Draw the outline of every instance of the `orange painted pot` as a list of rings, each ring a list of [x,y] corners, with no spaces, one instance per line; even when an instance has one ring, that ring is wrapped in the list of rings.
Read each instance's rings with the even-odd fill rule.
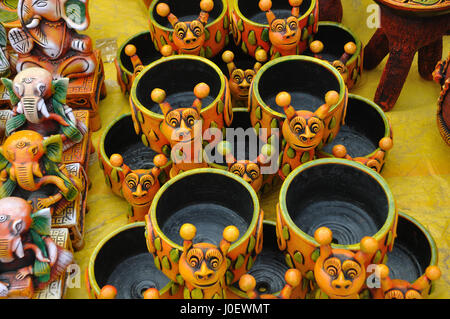
[[[372,298],[381,299],[391,299],[427,298],[432,292],[433,284],[439,277],[441,271],[437,268],[438,262],[438,251],[434,239],[425,227],[412,217],[399,211],[397,230],[397,238],[392,251],[388,253],[385,263],[389,272],[386,278],[381,273],[381,287],[378,289],[371,289]]]
[[[152,45],[152,40],[149,31],[144,31],[132,36],[123,43],[117,51],[117,55],[114,62],[115,64],[117,75],[117,81],[123,93],[129,93],[132,87],[134,68],[131,59],[125,52],[125,47],[130,44],[134,45],[136,48],[136,54],[140,59],[143,65],[145,66],[163,57],[161,53]]]
[[[265,220],[263,223],[263,244],[261,252],[257,257],[253,266],[248,273],[254,277],[256,281],[255,291],[261,295],[272,295],[272,297],[278,297],[281,291],[286,284],[285,279],[285,274],[289,267],[285,260],[283,253],[279,249],[277,244],[276,229],[276,224],[272,221]],[[227,298],[232,299],[244,299],[248,298],[247,294],[239,288],[239,284],[237,282],[227,288]],[[304,299],[307,290],[301,285],[293,289],[290,299]]]
[[[218,66],[207,59],[191,55],[177,55],[158,60],[145,67],[136,78],[132,86],[130,96],[130,102],[135,131],[141,138],[145,145],[160,153],[170,157],[170,148],[169,141],[165,138],[160,129],[160,125],[164,118],[159,105],[152,101],[150,92],[157,88],[165,90],[167,94],[166,101],[174,108],[191,106],[195,98],[193,91],[194,87],[202,81],[210,86],[210,94],[203,100],[201,114],[203,121],[203,132],[209,128],[215,128],[222,129],[232,121],[232,112],[227,79]]]
[[[375,103],[363,97],[357,95],[349,94],[345,121],[336,137],[331,143],[324,146],[321,150],[317,151],[318,157],[341,157],[357,161],[379,172],[381,172],[386,160],[388,151],[392,148],[393,135],[391,126],[389,120],[382,109]],[[346,153],[338,153],[342,150],[335,148],[338,145],[344,145]]]
[[[268,52],[268,56],[274,58],[279,57],[279,53],[274,53],[269,36],[269,26],[265,12],[261,11],[258,5],[259,1],[233,0],[233,4],[230,9],[231,27],[235,43],[246,53],[254,57],[257,49],[261,48]],[[300,8],[300,13],[298,19],[298,29],[300,33],[300,39],[296,50],[296,54],[302,54],[307,48],[317,30],[318,17],[319,11],[318,0],[304,0]],[[287,0],[272,0],[272,10],[276,16],[284,19],[290,16],[292,8]]]
[[[180,299],[182,290],[179,285],[168,278],[159,270],[154,265],[152,256],[147,251],[145,242],[145,226],[143,222],[138,222],[126,225],[119,228],[107,235],[95,248],[89,260],[89,264],[86,273],[86,286],[90,298],[98,298],[102,288],[107,285],[111,285],[115,287],[117,291],[116,299],[143,299],[143,292],[150,288],[154,288],[158,289],[161,299]]]
[[[222,51],[229,41],[229,27],[228,0],[213,0],[214,7],[209,13],[208,21],[204,27],[204,36],[198,44],[201,47],[195,47],[196,50],[191,52],[179,52],[180,48],[177,46],[178,42],[174,41],[174,29],[167,17],[160,16],[157,12],[157,6],[161,3],[166,3],[170,5],[170,12],[174,14],[179,20],[185,22],[197,19],[201,10],[200,7],[200,0],[175,0],[169,1],[161,0],[157,0],[152,2],[149,8],[149,25],[154,45],[160,50],[164,45],[168,44],[172,46],[174,51],[185,54],[193,54],[208,58],[213,57]]]
[[[124,164],[128,166],[131,170],[146,170],[150,171],[155,165],[152,159],[158,154],[145,145],[141,140],[139,136],[134,133],[132,115],[128,113],[120,116],[111,123],[110,123],[101,136],[97,150],[99,160],[99,164],[104,174],[106,183],[116,195],[123,197],[122,188],[122,184],[125,178],[123,167],[112,166],[110,159],[113,154],[118,154],[122,156]],[[171,164],[170,160],[162,169],[158,177],[159,183],[162,184],[168,180]]]
[[[314,283],[314,265],[320,254],[319,245],[313,236],[315,231],[320,227],[328,227],[333,234],[332,248],[346,249],[355,252],[360,251],[360,240],[366,236],[372,236],[378,243],[378,249],[369,260],[368,264],[378,264],[383,261],[388,251],[392,250],[396,236],[397,214],[393,196],[385,180],[377,173],[362,164],[342,159],[328,158],[309,162],[295,169],[286,179],[281,187],[277,209],[277,236],[279,248],[282,250],[289,265],[299,269],[303,275],[303,280],[309,280],[312,288]]]
[[[183,250],[183,240],[179,233],[182,225],[189,223],[195,226],[197,230],[193,243],[209,243],[217,246],[221,240],[223,231],[227,226],[234,225],[239,231],[239,238],[232,243],[226,256],[228,266],[225,274],[224,282],[227,286],[237,281],[240,277],[251,269],[262,246],[262,232],[263,212],[260,207],[256,193],[250,185],[241,178],[227,171],[211,168],[201,168],[187,171],[176,176],[163,185],[156,195],[150,208],[149,214],[146,219],[146,233],[148,250],[154,255],[155,265],[170,279],[183,284],[186,278],[181,277],[178,263]],[[207,293],[197,292],[202,295]]]
[[[332,64],[335,63],[335,67],[340,71],[349,90],[356,85],[362,75],[363,67],[363,44],[355,34],[348,28],[342,24],[339,23],[326,21],[326,22],[318,22],[318,30],[314,37],[314,41],[321,41],[323,44],[323,50],[315,56],[310,47],[304,54],[312,57],[313,56],[325,60]],[[355,44],[351,49],[351,53],[346,54],[345,49],[345,45],[350,42]],[[340,63],[334,61],[340,61]]]
[[[332,89],[339,93],[339,99],[337,103],[330,106],[327,114],[324,119],[324,132],[322,140],[318,147],[319,149],[332,142],[337,135],[345,117],[345,111],[347,104],[347,88],[340,73],[327,62],[307,56],[288,56],[273,60],[265,64],[259,71],[253,81],[249,101],[252,125],[258,131],[262,128],[267,129],[267,136],[271,137],[273,129],[278,129],[281,135],[281,128],[286,116],[282,108],[276,104],[275,98],[280,92],[285,91],[291,95],[292,99],[291,103],[295,110],[306,110],[314,112],[324,103],[325,94]]]

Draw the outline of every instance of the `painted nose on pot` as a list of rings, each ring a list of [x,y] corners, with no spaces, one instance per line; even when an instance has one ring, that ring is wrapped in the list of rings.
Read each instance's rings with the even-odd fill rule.
[[[205,262],[202,262],[202,264],[200,270],[195,272],[195,276],[197,280],[207,280],[211,278],[213,276],[214,272],[208,268]]]
[[[332,287],[335,289],[343,290],[347,290],[351,287],[352,283],[352,282],[344,278],[343,272],[340,272],[337,279],[333,280],[331,283]]]
[[[286,26],[286,32],[284,36],[285,39],[289,39],[291,38],[295,35],[295,31],[294,31],[288,26]]]
[[[195,42],[197,39],[197,37],[191,32],[193,31],[188,30],[184,39],[184,41],[186,44],[190,44]]]
[[[137,198],[139,198],[145,196],[147,193],[147,191],[142,189],[142,188],[141,184],[138,184],[137,187],[136,191],[132,193],[133,196]]]
[[[239,89],[242,90],[248,90],[250,86],[250,84],[245,80],[239,85]]]
[[[311,131],[308,126],[306,126],[304,134],[300,135],[301,140],[304,142],[306,142],[311,140],[317,135],[312,132]]]

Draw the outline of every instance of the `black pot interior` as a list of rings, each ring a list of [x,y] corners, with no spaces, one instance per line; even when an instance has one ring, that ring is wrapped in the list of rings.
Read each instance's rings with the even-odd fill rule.
[[[425,234],[413,223],[407,219],[399,215],[397,230],[397,237],[392,251],[388,253],[388,260],[386,264],[389,268],[389,275],[391,279],[398,279],[405,280],[412,283],[422,275],[430,264],[432,255],[430,242],[428,240]]]
[[[239,239],[243,236],[252,222],[254,206],[251,195],[243,185],[230,177],[214,173],[197,173],[183,178],[170,185],[161,195],[156,207],[156,217],[157,223],[162,232],[172,241],[181,246],[183,241],[179,234],[180,227],[186,223],[191,223],[198,229],[193,242],[198,243],[204,242],[218,245],[222,239],[223,230],[228,226],[233,225],[239,229]]]
[[[187,22],[192,21],[198,18],[201,11],[200,6],[200,1],[196,0],[162,0],[157,3],[167,3],[170,7],[172,13],[181,21]],[[210,23],[219,17],[223,10],[223,4],[222,0],[213,0],[214,4],[213,11],[209,12],[209,16],[208,23]],[[160,17],[156,11],[156,5],[154,5],[152,13],[153,17],[158,24],[167,28],[172,29],[172,26],[166,17]]]
[[[158,154],[150,148],[145,146],[142,142],[139,136],[135,134],[135,132],[131,115],[124,117],[115,123],[107,133],[104,140],[104,147],[105,153],[108,158],[113,154],[120,154],[123,158],[124,163],[133,170],[138,169],[150,169],[154,167],[153,158]]]
[[[263,249],[257,257],[252,267],[248,273],[254,277],[256,281],[255,291],[261,294],[274,294],[280,292],[286,284],[284,277],[286,272],[289,268],[285,262],[283,254],[278,247],[276,235],[275,225],[265,222],[263,226]],[[234,284],[235,288],[239,288],[238,282]]]
[[[388,216],[388,201],[387,196],[380,184],[373,178],[359,169],[348,165],[331,163],[313,166],[298,174],[291,182],[286,194],[286,204],[289,215],[298,228],[314,238],[314,232],[320,227],[328,227],[333,233],[333,243],[345,245],[358,244],[363,237],[375,235],[383,226]]]
[[[331,25],[319,25],[318,32],[314,36],[314,40],[320,40],[324,45],[323,51],[319,54],[322,59],[332,62],[341,58],[342,54],[345,54],[344,48],[345,44],[349,42],[356,42],[355,38],[347,31],[339,27]],[[303,54],[313,56],[313,53],[309,49]]]
[[[328,153],[332,154],[332,148],[336,145],[341,144],[345,146],[348,154],[352,157],[361,157],[369,155],[377,149],[379,142],[385,135],[386,126],[379,112],[369,104],[359,99],[355,98],[349,97],[345,121],[345,125],[342,125],[339,132],[333,141],[325,146],[323,150]]]
[[[151,100],[151,91],[157,87],[166,91],[166,101],[174,108],[191,107],[196,98],[193,92],[195,86],[202,82],[208,84],[210,88],[210,92],[209,96],[202,100],[202,108],[206,107],[213,102],[219,94],[221,86],[221,73],[219,73],[211,66],[201,61],[185,58],[187,59],[179,59],[167,60],[149,69],[143,71],[144,73],[138,82],[136,89],[136,95],[139,102],[149,110],[155,113],[162,114],[162,112],[159,105]]]
[[[106,242],[98,253],[95,260],[94,267],[95,278],[99,287],[101,288],[106,285],[113,285],[117,290],[117,299],[142,299],[142,293],[149,288],[156,288],[160,290],[166,286],[170,280],[159,270],[155,267],[153,257],[148,251],[146,246],[145,231],[144,226],[139,226],[122,231]]]
[[[140,59],[143,65],[147,65],[156,60],[162,57],[161,53],[155,49],[154,45],[149,32],[145,32],[138,35],[129,40],[123,47],[123,50],[120,51],[120,59],[121,63],[126,70],[133,73],[134,69],[132,62],[129,56],[125,53],[125,49],[126,45],[131,44],[136,47],[136,54]]]
[[[263,102],[274,111],[284,114],[283,108],[279,107],[275,102],[276,95],[283,91],[287,91],[292,97],[291,105],[297,110],[308,110],[314,112],[319,107],[324,104],[325,94],[330,90],[340,91],[339,81],[333,73],[323,66],[310,61],[302,60],[288,59],[275,64],[265,70],[260,76],[258,86],[258,90]]]
[[[261,24],[268,24],[265,12],[261,11],[258,5],[259,1],[240,0],[237,4],[241,13],[245,17],[249,20]],[[271,11],[275,14],[276,18],[280,18],[285,19],[291,16],[292,7],[290,5],[288,0],[272,0],[272,6]],[[307,12],[311,5],[311,0],[304,0],[300,8],[300,16]]]

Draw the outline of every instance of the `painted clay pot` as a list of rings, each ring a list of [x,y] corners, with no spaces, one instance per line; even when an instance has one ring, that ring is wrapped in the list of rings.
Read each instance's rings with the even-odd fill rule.
[[[239,235],[230,246],[226,255],[227,265],[226,274],[215,283],[220,282],[219,290],[212,292],[218,294],[222,298],[226,297],[224,293],[225,286],[238,281],[240,277],[250,269],[261,249],[263,212],[260,208],[256,193],[250,185],[241,178],[229,172],[212,168],[203,168],[184,172],[169,180],[157,193],[152,203],[149,213],[146,217],[146,232],[148,249],[154,256],[156,266],[172,280],[188,287],[193,284],[196,288],[185,291],[184,298],[210,298],[213,294],[207,289],[203,289],[195,285],[192,278],[180,274],[181,267],[179,262],[186,243],[186,236],[181,237],[180,230],[182,225],[191,224],[196,231],[195,236],[191,236],[194,245],[204,243],[217,246],[221,245],[222,233],[227,226],[234,226]]]
[[[443,60],[438,63],[435,70],[433,74],[434,81],[441,85],[441,93],[438,102],[437,119],[437,123],[438,129],[444,141],[450,146],[450,97],[449,93],[450,83],[450,52],[446,60]]]
[[[364,68],[370,70],[378,66],[389,53],[389,57],[385,66],[374,97],[374,102],[381,106],[384,111],[389,111],[394,107],[401,93],[415,55],[418,51],[418,70],[421,77],[427,80],[432,80],[432,73],[437,62],[442,59],[443,39],[450,28],[450,1],[416,1],[374,0],[380,7],[380,25],[364,49]]]
[[[331,142],[338,133],[345,116],[345,110],[347,103],[347,89],[341,74],[327,62],[315,58],[304,56],[289,56],[272,60],[264,65],[253,80],[249,102],[252,126],[258,131],[262,128],[266,129],[268,138],[272,135],[272,129],[277,129],[281,132],[282,125],[286,117],[283,108],[276,103],[276,96],[283,91],[290,93],[292,106],[297,110],[304,110],[315,112],[323,104],[326,93],[331,90],[338,92],[339,96],[337,103],[331,105],[324,119],[324,130],[322,140],[318,148]],[[316,81],[310,79],[321,79]]]
[[[332,157],[345,158],[359,162],[381,173],[381,171],[386,160],[387,152],[393,147],[393,136],[390,122],[381,108],[371,101],[363,97],[353,94],[349,94],[345,121],[335,139],[329,144],[317,152],[318,157]]]
[[[117,81],[123,93],[129,93],[132,85],[134,69],[133,62],[130,56],[127,55],[125,48],[130,44],[134,45],[136,49],[136,54],[139,58],[143,66],[145,66],[159,59],[164,56],[152,45],[151,35],[149,31],[144,31],[132,36],[123,43],[118,50],[116,59],[114,60],[117,74]]]
[[[209,2],[206,0],[176,0],[170,1],[158,0],[152,2],[149,8],[149,18],[150,30],[154,45],[160,50],[164,45],[169,44],[172,46],[174,51],[180,54],[188,54],[199,55],[208,58],[214,57],[226,46],[229,40],[229,28],[228,1],[224,0],[211,0],[207,6],[209,11],[203,11],[203,3]],[[158,5],[167,3],[170,7],[166,14],[171,13],[167,16],[161,16]],[[212,10],[210,4],[213,3]],[[180,34],[181,38],[176,35]],[[181,21],[178,25],[175,24]]]
[[[110,187],[114,194],[123,197],[122,187],[122,183],[125,178],[124,171],[122,165],[116,166],[111,163],[111,156],[115,154],[121,155],[124,164],[132,170],[144,170],[151,171],[155,166],[154,159],[158,154],[143,143],[139,136],[134,133],[133,124],[131,114],[127,113],[120,116],[115,120],[106,128],[99,141],[98,152],[99,164],[105,176],[105,183]],[[160,184],[166,182],[169,176],[170,162],[163,167],[158,177]]]
[[[194,87],[201,82],[208,84],[210,88],[209,95],[203,100],[201,114],[203,121],[203,132],[209,128],[216,128],[221,129],[232,122],[232,113],[227,79],[218,66],[204,58],[191,55],[177,55],[158,60],[145,67],[136,78],[131,89],[130,102],[135,131],[141,137],[144,144],[157,152],[170,156],[170,144],[160,130],[160,125],[164,118],[160,106],[151,99],[151,92],[158,87],[166,92],[166,100],[173,108],[190,107],[196,98],[193,92]]]
[[[302,272],[303,280],[308,280],[314,283],[314,271],[315,263],[320,255],[319,244],[313,236],[318,228],[327,227],[332,231],[333,241],[330,247],[338,249],[344,249],[355,253],[360,250],[360,240],[367,236],[373,237],[378,243],[378,248],[365,266],[371,263],[376,264],[380,263],[388,251],[392,249],[395,237],[397,215],[393,196],[385,180],[376,172],[361,164],[341,159],[319,159],[307,163],[299,167],[290,174],[284,182],[281,188],[277,210],[277,235],[279,248],[285,253],[286,260]]]
[[[145,242],[145,226],[143,222],[138,222],[126,225],[119,228],[109,234],[98,243],[91,255],[86,273],[86,286],[90,298],[102,298],[101,293],[103,287],[109,285],[113,286],[116,290],[117,295],[115,297],[118,299],[143,299],[143,293],[150,288],[157,288],[161,299],[177,299],[181,297],[180,292],[182,292],[178,284],[172,281],[168,278],[159,270],[154,266],[152,255],[148,253]]]
[[[285,278],[285,274],[290,268],[286,262],[284,255],[278,248],[276,234],[276,224],[272,221],[265,220],[263,224],[263,244],[261,252],[257,257],[253,266],[248,273],[255,278],[255,292],[263,298],[275,298],[279,296],[286,283]],[[240,287],[238,281],[232,285],[228,287],[227,297],[231,299],[250,298]],[[294,288],[289,296],[290,299],[304,299],[306,290],[302,290],[302,286],[300,281],[300,285]]]
[[[438,267],[438,250],[432,237],[428,230],[416,220],[406,214],[399,212],[396,241],[392,251],[387,254],[383,267],[379,268],[381,280],[381,288],[371,290],[373,298],[388,299],[419,299],[426,298],[431,294],[433,286],[433,282],[439,278],[441,273]]]
[[[265,12],[260,9],[259,1],[245,1],[233,0],[233,4],[231,14],[231,27],[235,43],[247,54],[254,56],[257,49],[262,48],[267,52],[269,57],[274,58],[285,55],[300,54],[304,52],[312,40],[313,35],[317,30],[317,26],[319,11],[318,0],[304,0],[300,5],[297,19],[298,23],[295,32],[298,45],[288,52],[282,52],[272,45],[273,40],[270,37],[270,26]],[[273,0],[271,6],[271,11],[276,18],[285,19],[292,16],[293,8],[288,0]],[[284,42],[293,42],[287,40]]]
[[[303,54],[325,60],[337,68],[342,75],[349,90],[356,84],[362,75],[363,57],[363,45],[359,39],[352,31],[340,23],[330,22],[319,22],[318,27],[318,31],[314,36],[314,41],[310,43],[308,50]]]
[[[341,0],[319,0],[319,21],[331,21],[340,22],[342,21],[343,13],[343,9],[342,5]]]

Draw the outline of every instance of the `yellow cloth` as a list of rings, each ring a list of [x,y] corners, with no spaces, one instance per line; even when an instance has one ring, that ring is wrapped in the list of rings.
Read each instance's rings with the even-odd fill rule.
[[[439,266],[442,272],[440,280],[436,283],[432,298],[450,298],[450,292],[450,221],[448,217],[450,212],[450,149],[440,137],[436,124],[437,101],[440,91],[439,85],[433,82],[423,80],[418,73],[416,56],[401,95],[394,109],[386,114],[392,123],[394,135],[394,147],[391,151],[382,174],[388,182],[395,197],[398,210],[410,215],[426,226],[434,238],[439,250]],[[92,184],[88,197],[89,212],[86,216],[85,247],[80,251],[75,253],[75,259],[81,269],[82,280],[91,255],[98,242],[112,231],[127,223],[127,203],[112,193],[105,183],[103,174],[96,161],[89,169],[89,174]],[[148,29],[147,11],[142,0],[92,0],[89,7],[91,22],[89,29],[85,33],[95,41],[100,39],[114,38],[119,46],[134,34]],[[116,80],[116,71],[113,63],[105,63],[106,82],[108,93],[107,97],[100,102],[100,112],[103,128],[92,136],[96,149],[101,135],[108,124],[121,114],[129,112],[128,98],[122,94]],[[367,28],[366,21],[370,14],[366,6],[375,3],[369,0],[343,0],[344,12],[343,24],[353,30],[363,43],[367,43],[375,30]],[[361,81],[351,92],[373,100],[374,95],[386,61],[386,59],[374,70],[364,72]],[[267,218],[273,220],[275,213],[275,206],[278,199],[278,191],[262,198],[261,204]],[[83,279],[80,287],[67,290],[66,298],[88,298]],[[450,38],[444,37],[444,57],[450,50]]]

